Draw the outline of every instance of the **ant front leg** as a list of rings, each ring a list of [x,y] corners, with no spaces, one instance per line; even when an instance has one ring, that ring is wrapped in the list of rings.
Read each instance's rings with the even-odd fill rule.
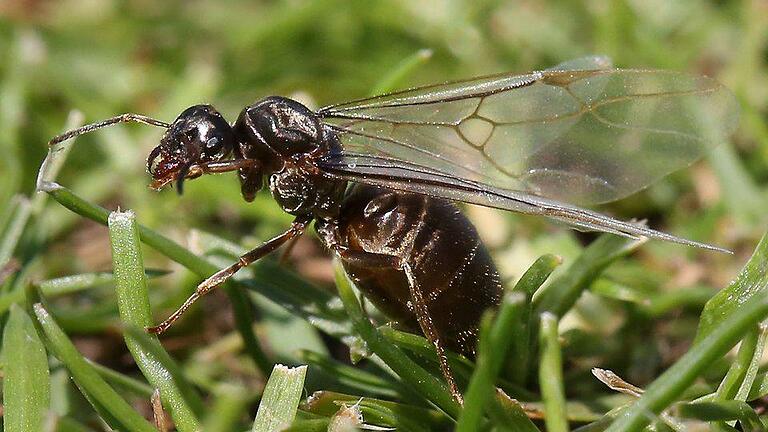
[[[422,291],[415,276],[411,265],[407,260],[397,256],[349,249],[339,245],[334,245],[333,248],[342,260],[371,268],[395,268],[403,272],[406,277],[408,284],[414,311],[418,323],[427,340],[435,347],[441,371],[453,397],[459,404],[463,404],[463,399],[456,384],[455,379],[449,364],[445,348],[430,314],[429,308]]]
[[[238,261],[214,274],[198,285],[195,291],[178,309],[159,325],[147,328],[147,332],[158,334],[162,333],[167,330],[170,326],[182,316],[185,311],[201,297],[227,281],[238,271],[272,252],[284,244],[288,241],[301,235],[305,230],[312,218],[307,216],[299,216],[294,221],[289,229],[285,232],[241,256]]]

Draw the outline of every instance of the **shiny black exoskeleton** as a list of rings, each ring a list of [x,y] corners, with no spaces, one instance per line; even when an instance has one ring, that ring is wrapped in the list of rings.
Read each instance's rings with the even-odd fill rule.
[[[198,289],[199,296],[223,282],[238,270],[302,233],[312,220],[323,243],[338,255],[345,269],[365,295],[385,314],[406,328],[420,330],[437,348],[442,370],[456,397],[460,399],[447,363],[444,347],[474,357],[479,320],[482,312],[500,302],[502,289],[498,272],[473,226],[457,208],[446,200],[359,184],[347,188],[346,182],[326,175],[316,165],[318,160],[341,149],[335,131],[320,121],[317,115],[298,102],[280,97],[270,97],[245,108],[231,128],[211,106],[201,105],[187,109],[174,122],[147,161],[156,187],[209,173],[238,170],[243,198],[250,201],[265,183],[281,208],[297,217],[290,230],[240,258],[238,262],[203,282]],[[186,309],[186,305],[155,330],[162,331]]]

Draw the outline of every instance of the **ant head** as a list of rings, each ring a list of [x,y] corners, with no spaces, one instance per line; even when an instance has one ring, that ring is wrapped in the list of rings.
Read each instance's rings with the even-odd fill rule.
[[[147,162],[147,168],[154,180],[152,187],[159,188],[175,180],[182,181],[190,174],[190,170],[203,163],[219,161],[230,155],[234,149],[235,141],[233,130],[224,118],[211,105],[195,105],[183,111],[172,124],[161,140],[159,145],[150,153]]]

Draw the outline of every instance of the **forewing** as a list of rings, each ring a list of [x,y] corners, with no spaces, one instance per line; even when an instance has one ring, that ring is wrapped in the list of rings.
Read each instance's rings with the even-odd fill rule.
[[[617,69],[567,70],[560,66],[547,70],[518,76],[500,75],[420,88],[322,109],[319,113],[337,132],[344,151],[325,162],[338,173],[343,172],[348,176],[370,176],[375,166],[411,166],[399,171],[405,181],[423,179],[425,171],[464,180],[488,189],[519,192],[574,204],[591,204],[615,200],[631,194],[673,171],[690,164],[711,148],[725,140],[736,124],[738,109],[733,95],[716,81],[706,77],[666,71]],[[563,64],[568,67],[600,66],[604,58],[596,57]]]

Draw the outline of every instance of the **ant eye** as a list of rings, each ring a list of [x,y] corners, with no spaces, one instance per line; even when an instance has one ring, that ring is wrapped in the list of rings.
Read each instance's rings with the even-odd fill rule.
[[[207,141],[206,146],[206,150],[213,151],[218,151],[218,150],[221,146],[221,140],[217,137],[212,137]]]

